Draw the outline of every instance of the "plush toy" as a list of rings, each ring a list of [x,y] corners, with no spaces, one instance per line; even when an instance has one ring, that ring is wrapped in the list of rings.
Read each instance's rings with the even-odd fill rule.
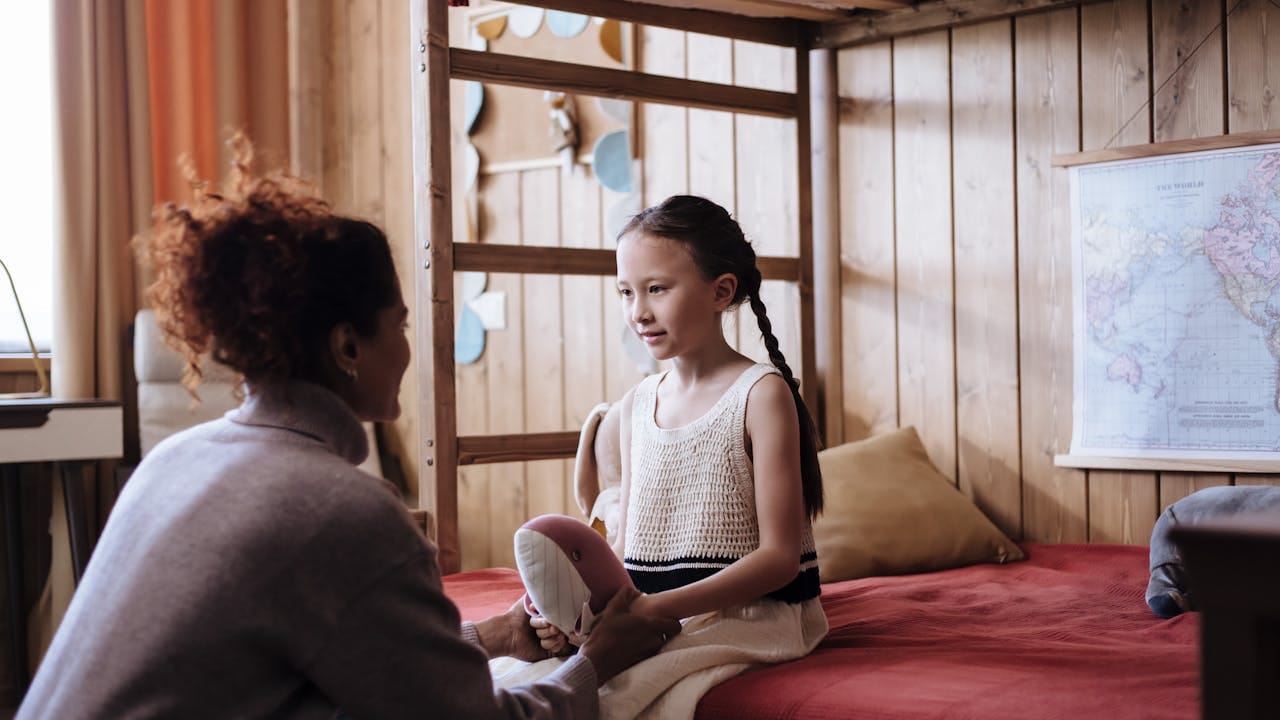
[[[1184,570],[1179,549],[1170,537],[1170,530],[1176,525],[1188,525],[1234,516],[1269,513],[1280,519],[1280,487],[1239,485],[1211,487],[1199,490],[1171,504],[1160,516],[1154,526],[1149,545],[1150,579],[1145,595],[1148,606],[1159,617],[1170,618],[1183,612],[1197,610],[1191,579]]]
[[[604,536],[610,545],[614,544],[619,526],[621,470],[620,435],[620,411],[618,403],[600,403],[588,415],[581,430],[575,463],[574,481],[577,504],[589,524]]]
[[[632,585],[629,575],[605,539],[595,530],[577,519],[562,515],[542,515],[525,523],[515,534],[515,552],[517,567],[526,589],[525,608],[531,615],[540,614],[567,636],[589,634],[597,616],[619,589]]]

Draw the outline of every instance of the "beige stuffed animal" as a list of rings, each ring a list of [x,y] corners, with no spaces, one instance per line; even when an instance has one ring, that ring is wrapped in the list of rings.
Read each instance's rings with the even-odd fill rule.
[[[603,535],[610,544],[614,544],[619,526],[621,469],[620,438],[620,411],[618,403],[601,403],[590,411],[581,430],[575,463],[574,483],[577,503],[588,523]]]

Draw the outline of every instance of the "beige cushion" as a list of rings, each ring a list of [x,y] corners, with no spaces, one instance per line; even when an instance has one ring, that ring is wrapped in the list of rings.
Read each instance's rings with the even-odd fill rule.
[[[1001,563],[1023,559],[1023,551],[988,520],[978,508],[933,466],[913,426],[824,450],[818,453],[824,481],[825,509],[813,526],[821,577],[824,582],[945,569],[986,562]]]

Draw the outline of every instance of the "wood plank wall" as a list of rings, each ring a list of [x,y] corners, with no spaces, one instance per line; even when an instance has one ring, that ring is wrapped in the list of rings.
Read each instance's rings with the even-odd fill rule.
[[[916,424],[934,462],[1008,534],[1033,541],[1146,543],[1161,509],[1198,488],[1226,484],[1280,483],[1278,476],[1085,471],[1054,467],[1053,455],[1067,451],[1070,441],[1072,376],[1070,258],[1067,173],[1049,165],[1054,154],[1280,127],[1280,7],[1265,0],[1185,1],[1116,0],[846,49],[839,52],[842,299],[845,441],[904,425]]]

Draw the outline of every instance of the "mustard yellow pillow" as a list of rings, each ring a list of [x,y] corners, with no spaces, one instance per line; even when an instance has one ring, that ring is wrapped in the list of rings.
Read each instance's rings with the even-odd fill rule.
[[[980,563],[1001,563],[1024,559],[1024,553],[932,464],[913,426],[824,450],[818,454],[824,480],[825,508],[813,525],[821,578],[824,583],[873,576],[926,572]]]

